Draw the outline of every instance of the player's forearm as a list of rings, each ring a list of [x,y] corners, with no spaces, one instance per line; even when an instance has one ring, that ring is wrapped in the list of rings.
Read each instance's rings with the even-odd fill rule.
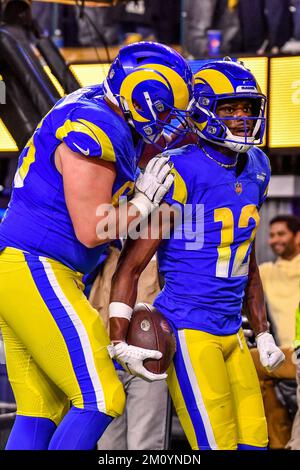
[[[129,325],[129,320],[128,320],[124,318],[113,317],[109,319],[109,324],[110,338],[112,343],[117,343],[122,341],[126,342],[127,333]]]
[[[147,225],[144,225],[141,229],[140,237],[136,240],[129,239],[127,240],[120,256],[117,268],[112,280],[110,300],[110,309],[112,305],[114,310],[110,316],[110,332],[112,341],[123,340],[126,336],[129,323],[120,319],[121,316],[126,317],[129,308],[133,309],[137,296],[138,282],[141,274],[156,252],[159,246],[161,241],[172,228],[177,215],[167,204],[163,203],[156,211],[153,215],[155,221],[151,224],[149,220]],[[118,309],[124,310],[124,316]]]
[[[247,285],[245,291],[245,296],[244,300],[243,309],[248,318],[256,336],[260,333],[267,331],[268,327],[263,288],[255,256],[255,251],[254,249],[250,256],[249,272],[249,276]]]
[[[115,306],[122,305],[130,307],[132,310],[136,302],[138,281],[140,275],[138,270],[125,272],[122,268],[117,270],[113,277],[110,298],[110,308],[115,302]],[[126,338],[129,325],[129,320],[121,317],[110,317],[109,324],[111,342],[126,341]],[[118,311],[118,314],[122,313]]]
[[[126,237],[129,232],[137,227],[141,219],[141,214],[135,206],[126,203],[118,207],[114,207],[110,204],[105,204],[97,207],[96,211],[87,211],[85,215],[85,220],[81,221],[80,227],[75,227],[75,233],[80,242],[90,249],[100,245],[105,244],[117,239]],[[96,212],[96,216],[91,216]]]
[[[132,310],[136,302],[139,278],[143,268],[138,258],[130,257],[131,248],[126,248],[125,244],[124,252],[121,255],[116,271],[113,276],[111,285],[110,304],[110,318],[109,322],[110,330],[110,337],[112,342],[126,341],[126,338],[130,320],[119,316],[111,316],[114,315],[122,315],[121,309],[127,306]],[[133,246],[134,241],[128,241],[127,243]],[[115,311],[115,313],[111,311],[112,305]],[[126,254],[128,250],[129,258]]]
[[[142,272],[152,258],[159,245],[161,238],[153,239],[145,237],[145,232],[149,230],[149,226],[143,228],[141,239],[135,240],[127,239],[121,254],[116,271],[113,276],[112,281],[110,299],[110,335],[112,342],[121,341],[125,341],[130,320],[123,317],[129,317],[128,313],[132,310],[136,302],[139,278]],[[122,313],[123,309],[124,315]]]
[[[137,291],[139,278],[141,273],[138,266],[126,268],[124,265],[124,270],[121,266],[119,270],[118,268],[113,276],[112,281],[110,298],[110,302],[121,302],[126,304],[133,308],[135,304],[137,296]]]

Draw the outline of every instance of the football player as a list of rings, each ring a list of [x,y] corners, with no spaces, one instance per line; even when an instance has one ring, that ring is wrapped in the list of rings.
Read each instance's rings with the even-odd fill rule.
[[[121,235],[134,219],[137,223],[153,210],[172,183],[168,158],[154,159],[138,179],[131,202],[120,205],[115,211],[136,209],[119,226],[108,229],[111,213],[121,197],[134,191],[138,149],[142,141],[154,144],[159,140],[162,130],[174,116],[183,120],[193,92],[193,77],[189,66],[177,52],[168,47],[155,43],[144,42],[124,47],[112,64],[104,84],[81,89],[60,100],[43,119],[21,154],[15,179],[12,198],[0,229],[0,324],[5,344],[8,373],[17,404],[17,415],[6,449],[92,449],[111,419],[122,413],[125,399],[124,392],[107,351],[109,338],[96,310],[92,308],[83,294],[82,273],[90,272],[97,262],[106,242]],[[149,352],[149,357],[161,354]]]
[[[272,371],[285,359],[268,330],[262,287],[255,258],[254,241],[260,218],[259,210],[266,196],[270,175],[270,165],[267,157],[256,145],[262,143],[265,124],[264,114],[266,101],[252,73],[239,63],[225,60],[211,62],[201,68],[195,76],[195,106],[192,116],[193,129],[198,137],[198,142],[167,153],[174,164],[174,182],[161,207],[162,213],[168,213],[167,203],[180,220],[187,215],[181,226],[177,224],[169,239],[161,241],[168,229],[168,218],[163,219],[158,237],[147,236],[148,226],[137,241],[129,240],[120,261],[113,281],[110,310],[111,354],[130,371],[151,381],[149,373],[143,365],[145,350],[126,344],[126,333],[136,295],[136,283],[141,272],[157,249],[160,271],[165,279],[166,285],[153,304],[173,325],[177,339],[177,348],[172,365],[168,371],[168,384],[176,410],[192,449],[267,449],[267,430],[258,378],[241,327],[241,314],[243,299],[249,312],[262,364]],[[190,239],[198,225],[195,240]]]

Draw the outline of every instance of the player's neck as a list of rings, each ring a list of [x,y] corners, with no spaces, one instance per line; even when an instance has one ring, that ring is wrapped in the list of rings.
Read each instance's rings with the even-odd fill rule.
[[[232,167],[236,165],[238,160],[238,153],[226,148],[213,143],[202,140],[199,144],[207,155],[207,152],[211,158],[216,161],[221,165],[227,165],[228,167]]]
[[[104,99],[107,105],[117,114],[124,120],[126,120],[122,111],[118,106],[113,103],[106,97]],[[141,138],[140,136],[133,127],[129,125],[129,127],[132,137],[134,147],[136,147],[138,143]]]
[[[125,120],[123,113],[119,106],[118,106],[113,103],[105,96],[104,101],[105,99],[106,104],[117,114],[123,119]]]
[[[215,149],[219,152],[227,157],[228,157],[233,160],[231,161],[236,161],[238,157],[239,153],[232,150],[226,147],[215,145],[213,144]]]

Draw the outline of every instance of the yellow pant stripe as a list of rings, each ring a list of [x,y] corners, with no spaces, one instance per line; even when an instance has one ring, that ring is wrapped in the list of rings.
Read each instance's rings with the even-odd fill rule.
[[[199,450],[198,445],[194,427],[191,419],[187,411],[185,402],[178,381],[175,368],[173,363],[168,370],[168,375],[167,382],[174,405],[176,409],[177,414],[185,433],[190,445],[193,450]]]
[[[93,309],[82,292],[83,286],[81,279],[81,275],[76,275],[73,283],[69,283],[65,282],[65,273],[60,264],[52,260],[47,259],[42,262],[48,264],[48,272],[50,277],[53,276],[51,286],[55,288],[56,292],[68,314],[79,336],[90,377],[96,397],[98,410],[117,417],[120,413],[124,404],[122,398],[123,392],[121,383],[118,379],[112,362],[108,355],[107,346],[110,342],[106,329],[102,320],[97,311]],[[77,288],[74,289],[75,282]]]
[[[197,364],[193,364],[191,358],[193,358],[192,351],[189,350],[189,346],[186,340],[186,334],[188,335],[189,330],[180,330],[178,333],[179,342],[185,366],[191,387],[192,387],[193,392],[197,406],[202,419],[206,434],[209,445],[212,450],[217,450],[218,448],[210,420],[202,395],[200,386],[202,383],[198,379],[196,374],[197,368],[198,370]],[[203,385],[206,383],[204,381]]]
[[[78,334],[89,374],[93,385],[97,400],[98,410],[105,413],[106,409],[103,389],[99,375],[97,372],[92,349],[86,328],[80,317],[80,313],[76,311],[70,300],[69,302],[67,289],[62,282],[59,281],[60,275],[63,271],[56,269],[57,263],[42,257],[39,257],[40,261],[42,262],[49,281],[57,297],[66,311]],[[105,342],[103,346],[105,348]]]

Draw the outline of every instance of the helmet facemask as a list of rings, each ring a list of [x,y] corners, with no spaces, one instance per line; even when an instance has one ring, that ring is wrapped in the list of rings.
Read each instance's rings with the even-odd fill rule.
[[[196,100],[191,116],[193,125],[193,129],[199,136],[216,144],[241,153],[248,151],[251,146],[262,144],[265,128],[265,114],[266,98],[262,95],[253,97],[245,96],[228,96],[216,99],[211,111]],[[237,100],[248,100],[252,103],[253,109],[253,115],[249,116],[232,116],[220,117],[216,111],[218,106],[224,103],[230,104],[230,101],[235,101]],[[242,124],[241,129],[243,136],[239,135],[235,135],[233,131],[228,127],[228,121],[235,121]],[[251,133],[249,136],[249,127],[253,123]]]
[[[195,103],[191,112],[191,118],[193,131],[202,138],[220,146],[226,147],[235,152],[247,152],[251,146],[262,144],[265,128],[265,117],[266,97],[262,94],[254,77],[242,64],[230,61],[215,61],[203,67],[196,73],[195,94]],[[244,100],[247,107],[251,104],[251,114],[238,111]],[[231,102],[234,111],[222,113],[220,109],[222,105],[230,107]],[[235,129],[239,132],[234,133]]]

